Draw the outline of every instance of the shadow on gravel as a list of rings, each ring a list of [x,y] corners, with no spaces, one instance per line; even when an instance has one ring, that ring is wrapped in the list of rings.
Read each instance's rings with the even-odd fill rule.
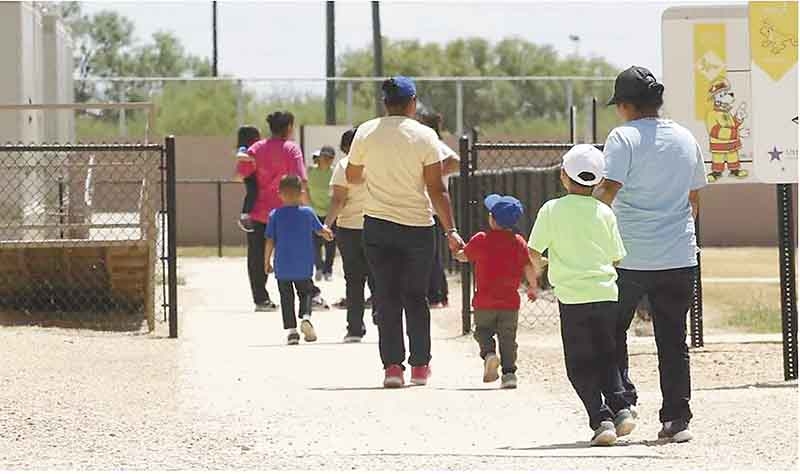
[[[377,345],[377,342],[346,343],[340,342],[332,342],[302,342],[296,346],[349,346],[356,347],[360,345]],[[285,343],[281,343],[279,344],[271,344],[249,345],[248,348],[277,348],[290,347]]]
[[[316,391],[393,391],[418,387],[414,385],[405,385],[398,388],[387,389],[382,386],[368,387],[315,387],[309,388],[309,390]]]
[[[478,387],[456,388],[434,388],[434,390],[445,391],[456,391],[473,392],[496,391],[507,391],[497,386],[492,387]]]
[[[790,381],[788,382],[773,382],[749,384],[730,386],[709,387],[703,388],[696,388],[692,391],[718,391],[731,390],[750,389],[755,388],[755,389],[796,388],[798,387],[798,381]]]
[[[571,443],[559,443],[547,445],[541,445],[529,447],[513,447],[509,446],[496,448],[497,450],[514,451],[524,451],[551,450],[566,449],[564,450],[581,449],[608,450],[618,450],[622,448],[634,446],[643,446],[648,447],[659,446],[672,443],[668,440],[654,440],[632,441],[620,440],[616,445],[608,447],[601,447],[591,446],[589,441],[578,441]],[[651,455],[637,454],[633,454],[629,457],[652,457]]]

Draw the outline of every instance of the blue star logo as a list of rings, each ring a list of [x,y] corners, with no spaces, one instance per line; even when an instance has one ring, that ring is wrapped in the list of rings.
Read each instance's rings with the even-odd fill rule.
[[[781,156],[783,152],[778,150],[777,147],[774,146],[772,151],[767,152],[770,156],[770,162],[775,161],[781,161]]]

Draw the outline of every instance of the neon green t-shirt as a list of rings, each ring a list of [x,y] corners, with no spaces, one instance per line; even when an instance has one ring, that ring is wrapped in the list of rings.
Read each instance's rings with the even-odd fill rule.
[[[549,201],[542,206],[535,221],[527,247],[541,253],[547,250],[549,263],[548,276],[557,298],[564,304],[577,304],[618,300],[617,275],[614,263],[620,261],[626,254],[614,214],[610,207],[590,196],[569,194],[561,198]]]
[[[317,166],[313,166],[308,168],[307,174],[308,178],[308,188],[310,203],[315,212],[319,216],[327,216],[331,201],[330,181],[333,173],[333,168],[323,169]]]

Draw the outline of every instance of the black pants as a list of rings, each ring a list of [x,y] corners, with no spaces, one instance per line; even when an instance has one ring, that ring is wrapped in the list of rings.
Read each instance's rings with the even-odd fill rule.
[[[283,319],[284,329],[297,328],[297,317],[295,311],[295,288],[299,301],[299,313],[301,317],[311,315],[311,302],[314,286],[311,279],[305,280],[278,280],[278,285],[281,301],[281,310]]]
[[[589,417],[590,427],[595,430],[603,420],[612,420],[618,410],[631,406],[623,396],[624,390],[615,361],[615,338],[617,302],[601,302],[581,304],[564,304],[559,302],[562,341],[568,378],[585,407]]]
[[[448,299],[448,285],[444,267],[444,248],[445,242],[441,237],[443,230],[440,220],[435,215],[435,226],[434,253],[432,269],[429,282],[428,295],[429,303],[445,303]]]
[[[411,366],[426,366],[431,359],[430,314],[426,296],[432,261],[434,232],[433,227],[418,227],[406,226],[366,216],[364,224],[364,240],[368,262],[375,279],[380,315],[378,321],[380,354],[384,367],[396,364],[402,365],[406,357],[403,330],[403,312],[405,311],[410,354],[408,361]]]
[[[336,241],[341,254],[346,286],[347,316],[347,335],[363,336],[366,332],[363,319],[365,307],[364,287],[366,282],[373,294],[373,313],[375,313],[377,299],[374,295],[375,289],[373,278],[367,260],[362,238],[363,231],[359,229],[348,229],[339,227],[337,231]]]
[[[254,175],[246,177],[243,181],[245,186],[246,193],[243,202],[242,213],[246,214],[251,212],[254,206],[258,190],[256,179]]]
[[[336,252],[336,244],[335,240],[329,242],[318,235],[314,233],[315,251],[315,266],[317,271],[320,271],[325,274],[332,274],[333,270],[333,264]],[[320,222],[325,222],[326,216],[318,216]],[[336,229],[334,225],[334,232]],[[324,258],[323,255],[323,249],[324,251]]]
[[[637,403],[636,389],[629,376],[627,341],[627,331],[633,319],[636,308],[642,298],[647,295],[650,305],[658,356],[660,383],[663,401],[659,415],[662,422],[682,419],[688,421],[692,418],[690,407],[691,390],[689,352],[686,342],[686,319],[691,303],[696,267],[655,271],[642,271],[618,269],[619,278],[618,283],[620,295],[616,333],[617,345],[616,356],[618,368],[625,388],[625,397],[632,405]]]
[[[247,240],[248,244],[247,255],[248,276],[250,283],[253,300],[255,304],[261,304],[269,302],[270,298],[266,290],[267,274],[265,271],[265,236],[264,236],[266,224],[258,222],[253,222],[254,231],[247,233]]]

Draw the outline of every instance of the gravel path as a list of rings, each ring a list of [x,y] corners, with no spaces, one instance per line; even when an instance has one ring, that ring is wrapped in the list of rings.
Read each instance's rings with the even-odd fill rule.
[[[128,334],[20,327],[0,328],[3,361],[0,365],[0,469],[242,469],[669,469],[796,469],[798,452],[798,385],[781,382],[781,345],[773,342],[713,343],[692,353],[695,441],[681,445],[656,443],[659,394],[654,346],[649,338],[634,338],[632,349],[633,374],[642,391],[640,426],[624,445],[607,449],[587,447],[588,429],[585,415],[564,374],[560,343],[556,334],[525,333],[520,336],[520,389],[505,392],[480,383],[481,364],[473,340],[459,336],[458,308],[435,312],[433,377],[431,386],[392,391],[378,389],[381,379],[374,327],[362,345],[340,345],[345,315],[340,311],[318,312],[314,318],[321,339],[317,343],[285,348],[279,315],[251,313],[242,259],[181,259],[181,270],[188,283],[180,288],[182,315],[180,340],[166,340],[163,324],[154,335]],[[330,301],[343,295],[341,278],[322,286]]]

